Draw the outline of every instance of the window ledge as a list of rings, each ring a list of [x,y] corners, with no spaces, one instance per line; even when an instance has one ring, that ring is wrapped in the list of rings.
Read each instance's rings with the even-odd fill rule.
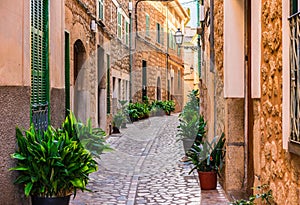
[[[288,150],[289,152],[294,154],[300,156],[300,144],[290,141],[288,143]]]

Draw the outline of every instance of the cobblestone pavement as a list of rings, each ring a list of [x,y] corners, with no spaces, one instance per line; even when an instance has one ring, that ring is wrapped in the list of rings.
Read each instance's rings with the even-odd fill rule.
[[[188,174],[191,168],[189,164],[180,161],[184,153],[181,142],[176,142],[176,134],[178,123],[178,115],[170,115],[172,116],[154,117],[127,125],[127,128],[121,130],[121,134],[110,136],[108,140],[115,151],[101,155],[101,160],[99,160],[99,171],[90,175],[91,179],[87,188],[92,190],[92,192],[77,193],[76,200],[71,199],[71,205],[141,205],[145,204],[150,205],[174,205],[178,204],[183,205],[228,204],[223,191],[219,185],[217,190],[209,191],[203,191],[200,198],[199,182],[196,173]]]

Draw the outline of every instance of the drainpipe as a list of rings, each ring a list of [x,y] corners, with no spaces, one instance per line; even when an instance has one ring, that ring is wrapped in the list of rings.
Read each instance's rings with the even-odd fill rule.
[[[201,58],[200,43],[200,34],[198,34],[197,37],[197,42],[198,52],[197,50],[198,57],[197,61],[199,62],[197,62],[198,66],[198,76],[200,82],[201,74],[201,66],[200,68],[201,64],[200,66],[201,62]],[[201,27],[200,26],[200,3],[199,1],[201,0],[197,0],[197,28]]]
[[[217,134],[217,96],[217,82],[215,68],[214,45],[214,0],[210,0],[210,40],[209,38],[210,44],[210,72],[214,73],[214,136],[218,135]]]
[[[132,100],[132,0],[130,0],[129,3],[128,8],[129,6],[129,22],[130,20],[129,25],[129,101],[131,104]]]

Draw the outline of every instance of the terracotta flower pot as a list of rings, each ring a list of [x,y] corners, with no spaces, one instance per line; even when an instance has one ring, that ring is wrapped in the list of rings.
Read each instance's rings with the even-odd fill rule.
[[[216,189],[217,183],[217,172],[213,171],[206,172],[198,171],[198,174],[200,182],[200,186],[202,190],[211,190]]]

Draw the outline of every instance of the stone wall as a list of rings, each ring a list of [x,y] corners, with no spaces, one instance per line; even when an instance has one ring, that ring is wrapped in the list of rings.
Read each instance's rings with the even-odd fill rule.
[[[96,6],[94,1],[90,0],[80,1],[88,8],[88,12],[77,0],[66,0],[65,3],[65,25],[66,29],[70,34],[70,60],[71,58],[70,67],[70,84],[74,90],[74,86],[79,86],[79,84],[86,93],[85,97],[80,98],[81,102],[80,104],[84,103],[84,113],[80,115],[84,118],[91,118],[93,125],[96,126],[97,112],[97,89],[98,85],[97,72],[96,55],[97,57],[96,44],[96,35],[91,31],[90,26],[92,20],[91,15],[95,15],[96,10]],[[85,55],[85,61],[78,75],[80,80],[75,82],[74,77],[74,45],[77,40],[79,40],[83,43]],[[75,100],[71,100],[71,109],[74,109]],[[80,119],[84,121],[87,119]]]
[[[255,152],[260,152],[260,164],[254,166],[259,166],[260,172],[256,172],[256,178],[261,180],[256,180],[255,185],[266,183],[270,185],[270,189],[272,189],[275,201],[279,204],[284,204],[295,205],[300,203],[300,184],[299,180],[300,174],[300,157],[292,154],[283,149],[282,140],[282,54],[282,21],[287,19],[282,19],[282,1],[278,1],[262,0],[262,49],[261,72],[262,92],[261,103],[257,105],[257,109],[261,109],[260,116],[255,119],[255,121],[260,121],[260,147],[256,147]]]

